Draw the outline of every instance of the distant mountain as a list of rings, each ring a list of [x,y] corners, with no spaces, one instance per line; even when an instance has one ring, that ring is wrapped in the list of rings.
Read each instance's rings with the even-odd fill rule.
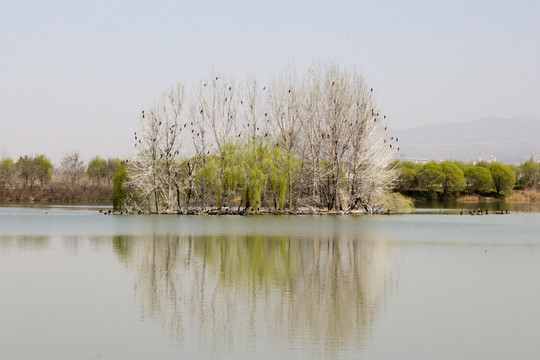
[[[482,159],[488,160],[493,157],[498,161],[505,163],[520,163],[529,158],[532,152],[536,156],[540,155],[540,117],[532,116],[526,116],[509,119],[499,118],[485,118],[468,122],[456,123],[430,124],[422,127],[393,131],[399,139],[399,158],[407,160],[435,160],[439,161],[449,159],[468,161]]]

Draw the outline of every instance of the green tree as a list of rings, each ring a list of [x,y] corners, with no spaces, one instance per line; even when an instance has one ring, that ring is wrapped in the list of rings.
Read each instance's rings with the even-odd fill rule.
[[[512,188],[515,183],[515,175],[513,171],[505,165],[498,163],[494,163],[489,166],[489,170],[492,176],[495,189],[498,194],[511,192]]]
[[[34,158],[27,155],[23,156],[25,157],[20,156],[16,164],[17,171],[23,182],[23,188],[27,188],[29,184],[31,188],[37,177],[37,173],[34,161]]]
[[[107,160],[107,171],[106,169],[107,175],[106,173],[107,181],[107,185],[110,187],[113,180],[114,175],[119,171],[122,166],[123,168],[123,162],[121,159],[117,158],[110,158],[108,159]]]
[[[40,182],[40,184],[42,187],[44,183],[50,181],[52,178],[52,171],[54,167],[50,160],[44,155],[37,155],[34,159],[34,163],[36,170],[36,175]]]
[[[419,182],[417,174],[420,168],[418,165],[411,162],[398,162],[396,165],[399,174],[396,183],[396,190],[400,192],[408,191],[413,189],[418,186],[418,182]]]
[[[441,167],[438,163],[434,162],[430,162],[423,165],[420,170],[418,176],[419,182],[421,186],[431,191],[435,191],[440,188],[442,184],[445,180],[445,175]]]
[[[466,185],[464,174],[462,170],[456,165],[448,162],[445,162],[440,165],[441,170],[444,175],[444,179],[442,183],[443,193],[446,195],[453,194],[465,189]]]
[[[113,177],[113,211],[121,211],[124,207],[124,202],[127,196],[127,191],[125,185],[128,179],[128,174],[124,166],[121,166],[118,170]]]
[[[87,173],[88,178],[99,185],[100,185],[102,180],[107,176],[107,168],[108,164],[106,160],[98,156],[92,158],[88,165],[86,173]]]
[[[5,158],[0,161],[0,189],[9,188],[12,184],[14,180],[16,167],[12,159],[8,158]]]
[[[457,166],[459,168],[464,172],[469,168],[473,166],[473,164],[471,163],[466,163],[462,161],[456,160],[448,160],[443,163],[445,163],[452,164]]]
[[[490,191],[493,187],[493,179],[490,172],[487,168],[478,166],[474,166],[466,169],[464,173],[467,185],[471,190],[477,193],[485,193]]]
[[[519,176],[515,177],[519,179],[518,182],[523,188],[527,188],[529,189],[534,188],[538,185],[540,178],[540,165],[537,161],[536,163],[533,158],[531,158],[519,165]]]

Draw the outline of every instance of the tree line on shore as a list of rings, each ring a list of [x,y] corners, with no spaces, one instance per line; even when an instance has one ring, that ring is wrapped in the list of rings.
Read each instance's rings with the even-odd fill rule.
[[[94,192],[95,200],[113,202],[117,210],[122,210],[127,195],[126,190],[128,179],[126,168],[126,161],[115,158],[104,159],[98,156],[94,157],[85,165],[81,160],[77,152],[66,155],[56,168],[45,155],[23,155],[15,162],[9,158],[0,159],[0,201],[27,201],[38,192],[48,191],[48,197],[42,197],[42,201],[53,200],[92,200],[86,195],[81,197],[81,191],[89,190]],[[391,196],[386,197],[387,205],[385,209],[399,210],[399,206],[405,206],[403,199],[395,197],[397,193],[415,197],[447,200],[453,199],[462,194],[472,194],[501,197],[507,196],[514,190],[532,190],[540,188],[540,163],[531,158],[520,164],[505,164],[482,161],[476,163],[451,160],[439,163],[434,161],[423,163],[394,160],[391,166],[396,170],[397,178],[390,190]],[[228,160],[239,164],[227,174],[227,187],[238,186],[247,167],[252,166],[254,157],[260,156],[267,167],[259,170],[269,183],[275,194],[283,195],[286,189],[275,174],[282,175],[283,169],[275,164],[280,160],[279,148],[269,152],[263,147],[257,148],[258,154],[250,153],[248,147],[228,146]],[[220,158],[215,156],[207,156],[207,170],[191,178],[198,185],[219,191],[218,184],[212,182],[220,166]],[[196,159],[186,159],[178,165],[188,171]],[[272,197],[272,201],[281,201],[282,207],[287,208],[283,198]],[[292,159],[292,163],[299,164],[299,159]],[[95,193],[96,188],[101,189],[101,193]],[[186,171],[182,176],[190,176]],[[274,203],[274,208],[279,208],[278,204]]]
[[[152,107],[141,112],[139,129],[134,135],[136,155],[129,159],[120,189],[123,207],[129,211],[186,213],[192,210],[235,208],[249,213],[263,209],[295,211],[299,209],[360,210],[372,213],[385,209],[389,203],[387,198],[397,176],[392,160],[399,147],[398,142],[388,131],[386,116],[377,108],[373,91],[358,72],[341,69],[338,65],[324,64],[312,68],[303,76],[289,70],[265,85],[252,78],[242,83],[219,74],[203,79],[193,94],[187,94],[184,86],[180,84],[167,93]]]
[[[114,175],[124,167],[124,162],[117,158],[104,159],[98,156],[94,157],[86,164],[82,161],[78,152],[72,152],[64,156],[58,166],[54,166],[50,159],[42,154],[21,156],[15,161],[7,156],[0,160],[0,201],[110,201],[112,194]]]
[[[476,163],[451,160],[439,163],[433,161],[421,164],[408,161],[396,161],[395,165],[399,170],[399,177],[396,183],[395,190],[410,195],[421,190],[428,198],[439,199],[452,199],[463,193],[482,195],[490,195],[498,197],[503,197],[511,194],[512,190],[531,189],[537,189],[540,185],[540,163],[531,158],[518,165],[507,165],[495,162],[480,161]]]

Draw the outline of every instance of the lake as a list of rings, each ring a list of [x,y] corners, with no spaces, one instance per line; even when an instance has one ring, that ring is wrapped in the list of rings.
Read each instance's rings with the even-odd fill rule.
[[[104,216],[95,207],[0,207],[0,359],[254,359],[538,359],[540,355],[540,280],[540,213],[516,213],[484,216],[423,214],[392,216]]]

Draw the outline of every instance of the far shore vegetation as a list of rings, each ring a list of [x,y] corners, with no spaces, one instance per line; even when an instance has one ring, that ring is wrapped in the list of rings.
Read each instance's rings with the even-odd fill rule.
[[[113,196],[113,187],[114,175],[120,171],[125,165],[123,161],[117,158],[103,159],[97,155],[87,164],[83,163],[78,152],[72,152],[64,156],[58,166],[54,166],[50,160],[44,155],[25,155],[14,161],[10,158],[4,158],[0,160],[0,203],[78,203],[107,205],[111,203]]]
[[[395,160],[391,165],[397,170],[398,176],[387,196],[388,208],[395,212],[406,212],[411,210],[410,200],[431,201],[456,201],[473,205],[480,202],[503,201],[510,203],[540,203],[540,163],[531,158],[520,164],[496,164],[485,161],[473,162],[454,161],[418,163]],[[26,155],[14,161],[10,158],[0,159],[0,203],[77,203],[107,205],[115,204],[118,211],[125,210],[120,205],[125,196],[125,185],[127,180],[126,161],[118,158],[103,159],[97,155],[86,164],[81,161],[78,153],[70,153],[65,156],[59,165],[54,166],[45,155]],[[490,167],[494,169],[506,168],[511,171],[500,171],[507,176],[506,181],[500,179],[501,185],[497,193]],[[221,213],[217,208],[208,209],[207,214]],[[243,213],[236,208],[229,209],[229,213]],[[321,208],[320,213],[329,213],[328,208]],[[281,213],[289,213],[289,209],[285,206]],[[443,175],[451,171],[453,175]],[[263,207],[259,213],[265,212]],[[280,213],[278,210],[270,213]],[[200,183],[200,178],[195,180]]]

